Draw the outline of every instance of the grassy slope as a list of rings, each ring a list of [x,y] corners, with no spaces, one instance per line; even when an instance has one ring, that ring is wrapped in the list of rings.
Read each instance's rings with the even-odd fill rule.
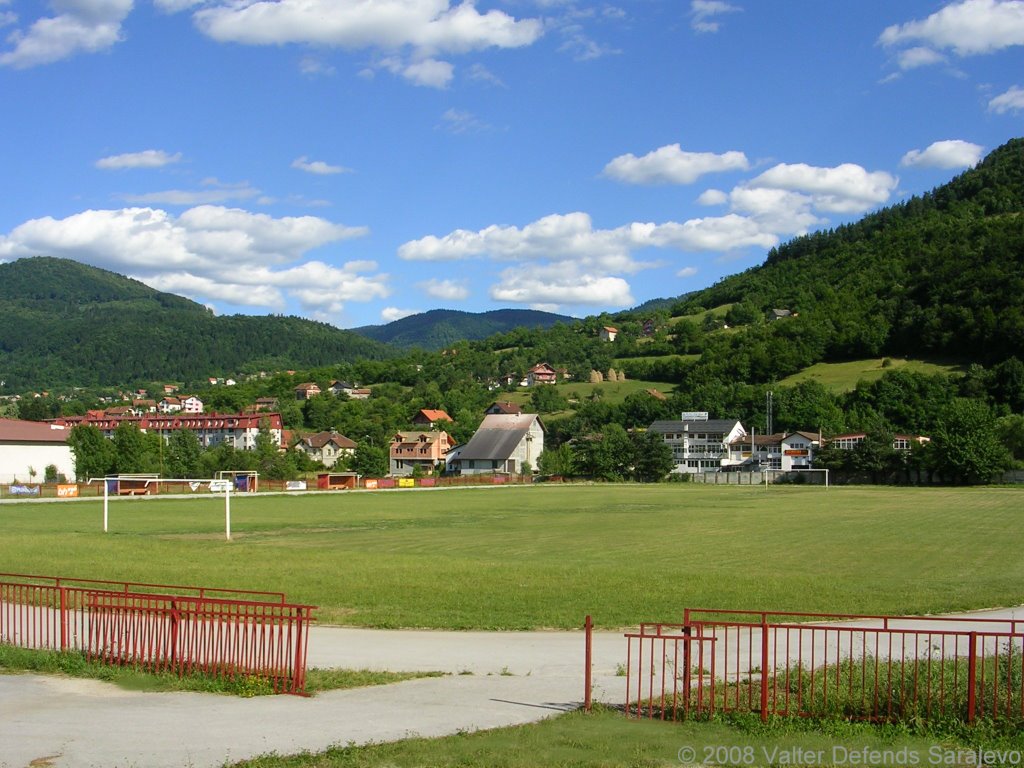
[[[916,373],[928,375],[953,373],[959,370],[957,366],[917,360],[910,360],[898,358],[873,358],[839,363],[819,363],[782,380],[780,384],[784,386],[791,386],[808,379],[817,380],[832,392],[839,393],[852,391],[860,381],[870,382],[881,378],[886,371],[903,370],[909,373]],[[890,365],[883,367],[883,360],[890,360]]]
[[[596,384],[585,382],[561,383],[557,385],[558,391],[571,401],[588,398],[597,390],[601,392],[605,402],[616,404],[623,402],[628,394],[649,389],[655,389],[667,395],[674,391],[675,385],[667,383],[636,380],[629,380],[622,382],[603,382]],[[520,388],[513,392],[496,395],[497,400],[516,403],[526,408],[530,407],[533,390],[529,388]],[[573,407],[565,410],[542,415],[543,422],[570,417],[575,411]]]
[[[1020,516],[1024,495],[1020,489],[943,489],[657,486],[617,486],[508,488],[427,492],[356,493],[291,497],[237,498],[232,505],[233,542],[223,541],[223,506],[221,500],[124,500],[110,505],[110,534],[102,534],[100,501],[43,504],[13,504],[1,506],[0,564],[14,572],[286,591],[291,600],[319,605],[321,621],[374,626],[460,628],[575,627],[588,612],[604,627],[627,626],[643,620],[676,620],[685,606],[893,613],[933,612],[1024,603]]]

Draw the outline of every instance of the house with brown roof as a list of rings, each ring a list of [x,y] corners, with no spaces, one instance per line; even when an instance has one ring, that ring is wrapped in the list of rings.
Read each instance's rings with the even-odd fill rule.
[[[318,461],[326,467],[331,468],[339,461],[355,453],[357,443],[333,430],[321,432],[303,437],[296,443],[295,450],[303,452],[314,461]]]
[[[517,415],[523,412],[522,406],[518,404],[508,401],[498,401],[489,406],[485,411],[485,415],[496,414],[500,414]]]
[[[619,332],[616,328],[608,326],[600,328],[599,335],[601,341],[608,342],[614,342]]]
[[[46,467],[53,465],[59,474],[69,478],[75,477],[75,468],[73,454],[67,440],[71,429],[57,424],[10,419],[0,419],[0,483],[9,484],[17,481],[21,483],[43,480]]]
[[[294,389],[296,400],[306,400],[311,398],[316,395],[320,394],[321,390],[317,384],[312,382],[307,382],[302,384],[301,384]]]
[[[527,386],[535,386],[541,384],[555,384],[557,381],[557,373],[555,369],[547,363],[540,363],[531,368],[526,375]]]
[[[402,431],[395,434],[392,438],[389,451],[390,463],[390,474],[394,476],[405,476],[413,474],[417,467],[424,473],[431,474],[437,465],[443,466],[449,450],[454,446],[448,433],[443,431]]]

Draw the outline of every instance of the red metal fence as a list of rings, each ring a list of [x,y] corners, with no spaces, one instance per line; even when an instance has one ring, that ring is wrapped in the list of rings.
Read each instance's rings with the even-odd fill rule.
[[[829,717],[882,721],[952,718],[972,723],[979,717],[1024,720],[1024,620],[751,612],[687,609],[682,624],[642,624],[638,633],[627,633],[627,713],[636,717],[675,719],[725,712],[753,712],[762,715]]]
[[[276,692],[300,693],[304,692],[309,630],[314,607],[286,603],[284,593],[275,593],[6,574],[0,574],[0,642],[25,648],[81,652],[91,659],[184,675],[198,672],[224,678],[248,676],[266,680]]]

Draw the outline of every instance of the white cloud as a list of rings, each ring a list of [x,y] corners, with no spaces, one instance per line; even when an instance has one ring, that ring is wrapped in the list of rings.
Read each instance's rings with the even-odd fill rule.
[[[983,151],[983,147],[963,140],[936,141],[923,150],[912,150],[907,152],[900,161],[900,165],[906,167],[922,167],[948,169],[965,168],[973,167],[980,161]]]
[[[661,147],[639,158],[630,153],[616,157],[604,167],[604,175],[632,184],[691,184],[704,174],[736,170],[745,170],[749,168],[749,163],[744,153],[739,151],[730,151],[720,154],[705,152],[686,152],[677,143]]]
[[[911,42],[921,41],[933,48],[953,50],[960,57],[989,53],[1011,46],[1024,45],[1024,0],[963,0],[948,5],[924,19],[890,26],[883,31],[879,39],[881,45],[890,46]]]
[[[593,40],[584,31],[583,27],[575,24],[565,26],[560,30],[565,40],[558,49],[561,52],[570,54],[575,61],[581,62],[594,60],[609,55],[618,55],[621,51]]]
[[[331,75],[335,74],[335,67],[312,55],[306,55],[301,58],[299,64],[299,69],[301,73],[308,76],[325,75]]]
[[[441,279],[433,278],[419,283],[419,287],[423,289],[429,296],[448,301],[458,301],[465,300],[470,294],[465,282],[448,279]]]
[[[724,204],[729,200],[728,195],[723,191],[716,189],[707,189],[697,199],[698,204],[706,206],[712,206]]]
[[[291,167],[309,173],[317,175],[332,175],[352,172],[350,169],[343,166],[331,165],[322,161],[310,161],[306,156],[302,156],[291,162]]]
[[[585,274],[568,274],[556,269],[532,269],[508,268],[501,273],[499,283],[491,288],[490,295],[494,301],[527,304],[561,305],[565,304],[603,306],[627,306],[635,303],[628,284],[623,278]]]
[[[827,222],[812,212],[813,198],[807,195],[782,189],[764,188],[756,188],[740,185],[733,189],[729,196],[733,210],[751,218],[761,230],[780,235],[803,235],[812,228]]]
[[[474,63],[467,69],[467,77],[472,81],[485,83],[504,88],[506,85],[502,80],[483,65],[478,63]]]
[[[467,111],[450,108],[443,113],[442,118],[442,127],[454,134],[475,133],[481,131],[488,130],[491,126],[478,118],[472,113]]]
[[[15,46],[12,50],[0,54],[0,65],[22,69],[55,62],[68,58],[80,52],[93,53],[108,49],[122,39],[121,24],[133,8],[133,0],[55,0],[50,4],[58,14],[36,20],[26,31],[17,30],[6,38]]]
[[[689,266],[681,269],[677,271],[676,276],[682,278],[689,278],[695,276],[699,270],[695,267]]]
[[[493,47],[514,48],[532,44],[543,32],[542,22],[535,19],[517,20],[498,9],[480,13],[472,2],[462,2],[452,8],[448,0],[376,0],[372,2],[339,2],[335,0],[294,0],[231,2],[221,1],[195,12],[195,21],[202,32],[219,41],[259,45],[277,45],[291,43],[334,46],[350,49],[379,48],[390,51],[408,47],[427,55],[436,52],[460,53]]]
[[[392,322],[412,315],[419,314],[422,310],[408,309],[403,309],[395,307],[385,307],[381,312],[381,318],[386,322]]]
[[[107,170],[114,170],[140,168],[157,168],[180,162],[182,158],[182,153],[170,154],[162,150],[149,149],[140,152],[115,155],[102,158],[95,163],[96,168]]]
[[[207,188],[198,190],[165,190],[147,193],[135,194],[124,194],[119,197],[126,202],[137,205],[162,205],[189,206],[224,203],[232,201],[249,200],[260,195],[260,190],[248,185],[229,185],[207,184]]]
[[[834,167],[817,167],[804,164],[788,164],[782,163],[771,168],[746,184],[748,188],[764,188],[786,190],[808,195],[817,210],[846,214],[862,213],[888,200],[899,180],[895,177],[883,171],[869,172],[859,165],[847,163]]]
[[[302,261],[310,250],[366,234],[365,228],[345,226],[314,217],[275,217],[217,206],[201,206],[187,210],[177,217],[158,209],[89,210],[60,220],[49,217],[27,221],[0,239],[0,256],[16,257],[39,254],[64,257],[127,274],[158,289],[180,293],[201,301],[225,301],[238,305],[281,310],[290,297],[306,309],[338,312],[344,300],[364,301],[389,295],[387,274],[375,273],[376,263],[356,260],[337,267],[318,261]]]
[[[1003,114],[1007,112],[1015,112],[1024,110],[1024,88],[1014,85],[1004,93],[991,99],[988,104],[988,110],[999,114]]]
[[[714,33],[719,31],[720,23],[715,17],[725,14],[738,12],[743,9],[720,0],[691,0],[691,27],[696,31],[702,33]]]
[[[441,89],[446,88],[453,78],[453,67],[449,62],[428,58],[408,64],[400,71],[403,77],[416,85]]]
[[[913,47],[900,52],[898,56],[898,61],[900,69],[907,70],[938,64],[946,61],[946,57],[939,53],[927,47]]]

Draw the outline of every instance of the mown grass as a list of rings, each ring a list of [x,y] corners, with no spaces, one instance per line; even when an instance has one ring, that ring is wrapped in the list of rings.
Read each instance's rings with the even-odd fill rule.
[[[0,674],[46,674],[105,681],[127,690],[154,692],[187,691],[224,694],[245,697],[274,694],[272,687],[268,680],[247,675],[230,678],[212,676],[198,673],[180,676],[170,672],[154,672],[130,666],[118,666],[90,660],[82,652],[72,651],[68,652],[33,650],[0,644]],[[312,668],[307,671],[306,693],[313,694],[326,691],[388,684],[417,678],[443,676],[441,672],[396,672],[361,670]]]
[[[1023,488],[940,489],[864,487],[726,486],[672,485],[547,486],[410,492],[348,492],[300,496],[236,497],[232,503],[233,541],[223,540],[223,502],[219,498],[119,500],[110,504],[110,534],[101,532],[101,501],[0,504],[0,563],[5,571],[287,592],[289,600],[320,606],[320,621],[364,626],[481,629],[575,628],[589,612],[601,628],[629,626],[644,620],[678,621],[684,606],[886,614],[931,613],[1024,603]]]
[[[765,725],[753,717],[736,717],[707,722],[628,721],[618,712],[602,710],[589,714],[575,712],[533,724],[431,739],[415,738],[393,743],[364,746],[341,746],[319,753],[285,757],[270,755],[236,764],[240,768],[409,768],[421,766],[476,768],[523,768],[542,766],[573,768],[624,766],[648,767],[702,764],[754,766],[783,765],[973,765],[977,750],[1024,751],[1024,737],[1019,730],[981,726],[972,730],[955,726],[930,730],[905,726],[876,726],[838,721],[776,720]]]
[[[861,382],[870,382],[878,380],[888,371],[902,370],[906,372],[928,375],[953,373],[959,370],[958,366],[925,361],[896,358],[875,358],[839,363],[818,363],[782,380],[780,386],[793,386],[805,380],[816,380],[834,393],[841,393],[851,391]]]

